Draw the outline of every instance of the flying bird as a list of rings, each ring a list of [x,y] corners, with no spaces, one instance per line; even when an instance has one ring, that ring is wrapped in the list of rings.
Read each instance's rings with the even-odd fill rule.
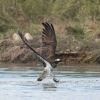
[[[63,61],[60,59],[56,59],[56,55],[55,55],[57,43],[55,32],[54,28],[52,24],[48,24],[47,22],[41,24],[44,26],[42,33],[42,51],[41,55],[33,49],[27,40],[22,34],[19,30],[18,33],[23,42],[28,46],[37,58],[43,65],[44,66],[44,70],[42,74],[41,74],[37,80],[38,81],[42,81],[48,74],[54,81],[55,82],[59,82],[59,80],[58,80],[54,77],[52,73],[55,67],[61,62]]]

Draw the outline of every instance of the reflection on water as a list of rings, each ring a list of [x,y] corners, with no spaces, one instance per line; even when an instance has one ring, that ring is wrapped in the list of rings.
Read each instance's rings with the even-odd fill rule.
[[[55,83],[52,79],[48,78],[44,79],[42,82],[38,82],[36,81],[38,77],[42,72],[43,69],[40,64],[40,66],[36,66],[18,65],[7,65],[1,64],[0,67],[0,100],[40,100],[49,100],[47,99],[56,100],[100,100],[100,66],[98,65],[84,65],[70,66],[62,65],[55,69],[55,77],[61,81],[59,83]]]

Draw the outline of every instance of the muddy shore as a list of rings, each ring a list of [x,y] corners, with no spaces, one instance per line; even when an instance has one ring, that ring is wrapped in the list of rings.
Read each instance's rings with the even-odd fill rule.
[[[9,39],[4,39],[6,40],[1,41],[0,46],[1,47],[0,50],[0,60],[1,62],[16,63],[32,63],[37,62],[37,59],[30,50],[24,43],[20,42],[16,42]],[[56,52],[56,57],[62,59],[64,62],[65,63],[71,64],[76,63],[76,64],[85,63],[99,63],[99,55],[94,54],[81,49],[77,51],[69,51],[65,52],[59,51]],[[37,44],[39,43],[36,44],[35,45],[33,41],[29,41],[31,45],[37,52],[41,54],[41,49],[40,45]]]

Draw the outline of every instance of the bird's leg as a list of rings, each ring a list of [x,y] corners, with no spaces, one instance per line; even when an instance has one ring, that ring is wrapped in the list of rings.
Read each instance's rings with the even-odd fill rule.
[[[41,81],[45,78],[47,74],[47,70],[45,68],[43,72],[37,80],[37,81]]]
[[[54,76],[53,79],[56,83],[60,81],[58,80],[57,80]]]
[[[60,81],[56,79],[52,74],[51,72],[50,77],[55,81],[53,82],[57,82],[56,83]]]

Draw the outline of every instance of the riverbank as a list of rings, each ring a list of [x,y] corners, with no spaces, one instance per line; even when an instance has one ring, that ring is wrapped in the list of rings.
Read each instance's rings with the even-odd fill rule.
[[[3,1],[1,0],[0,3],[1,10],[0,21],[0,61],[3,62],[10,62],[14,63],[18,62],[23,63],[32,63],[32,61],[36,61],[36,59],[32,54],[28,48],[20,41],[20,42],[14,40],[13,38],[13,34],[18,32],[18,30],[22,31],[24,33],[22,34],[29,33],[32,35],[32,39],[30,42],[33,48],[34,48],[39,52],[41,49],[42,44],[41,43],[41,37],[42,27],[41,23],[44,22],[52,23],[54,27],[56,33],[58,45],[57,43],[57,49],[56,53],[57,57],[58,57],[64,60],[64,62],[71,63],[100,63],[100,17],[99,10],[100,4],[98,0],[88,0],[90,1],[82,0],[77,0],[70,1],[62,0],[52,0],[46,1],[42,0],[40,1],[32,0],[26,1],[28,0],[11,0],[11,2],[8,1],[10,0]]]
[[[65,62],[63,63],[71,64],[75,64],[90,63],[100,63],[100,56],[99,43],[98,46],[92,44],[92,45],[88,43],[89,44],[85,44],[86,46],[79,47],[78,45],[77,49],[69,49],[71,48],[67,49],[63,50],[63,51],[60,49],[58,48],[64,48],[65,44],[61,43],[62,45],[63,46],[59,45],[57,46],[56,57],[61,59]],[[36,58],[30,50],[21,40],[19,41],[15,41],[12,39],[5,39],[0,42],[0,48],[1,46],[0,53],[0,60],[1,62],[12,63],[33,63],[37,62],[37,59]],[[32,47],[39,53],[40,53],[42,44],[41,46],[41,44],[40,41],[36,42],[35,43],[34,39],[30,41],[29,41]],[[59,41],[58,42],[59,44]],[[66,44],[67,46],[67,43]]]

